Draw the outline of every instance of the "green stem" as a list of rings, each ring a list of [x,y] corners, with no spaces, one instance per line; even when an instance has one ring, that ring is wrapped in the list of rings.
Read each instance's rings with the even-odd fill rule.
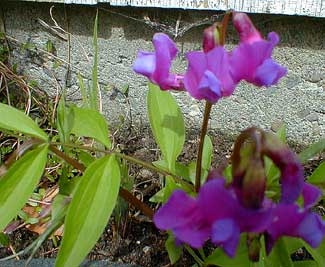
[[[204,263],[195,252],[192,248],[187,245],[184,245],[185,248],[188,252],[194,259],[198,264],[200,266],[204,266]]]
[[[131,194],[128,190],[121,188],[120,187],[119,195],[126,201],[132,205],[140,210],[145,215],[149,218],[152,219],[154,214],[154,212],[151,208]],[[50,145],[50,150],[58,156],[77,169],[81,171],[83,171],[86,169],[84,165],[80,163],[76,160],[70,157],[61,151],[57,149],[54,145]]]
[[[195,184],[195,191],[198,192],[200,188],[201,184],[201,170],[203,153],[204,139],[207,132],[208,123],[212,104],[207,101],[205,107],[204,116],[201,131],[200,135],[200,139],[197,157],[196,171]]]
[[[200,255],[204,261],[206,258],[206,257],[203,249],[201,248],[202,249],[198,249],[198,251],[200,254]]]
[[[59,146],[57,145],[64,146],[74,148],[91,151],[94,152],[100,152],[106,154],[113,154],[120,158],[124,159],[129,162],[139,165],[145,168],[164,175],[167,176],[172,176],[177,182],[182,184],[192,189],[194,187],[188,183],[181,177],[173,174],[165,170],[159,168],[149,163],[133,157],[126,155],[122,153],[110,150],[99,149],[99,148],[85,146],[81,145],[67,143],[54,142],[49,143],[54,146]]]

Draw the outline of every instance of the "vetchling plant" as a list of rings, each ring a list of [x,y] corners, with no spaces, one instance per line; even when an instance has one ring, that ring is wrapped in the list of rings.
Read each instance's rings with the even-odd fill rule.
[[[302,163],[325,149],[325,140],[320,141],[298,155],[294,154],[285,143],[285,129],[281,128],[276,135],[253,127],[242,132],[236,140],[230,162],[215,169],[211,167],[212,142],[206,134],[211,107],[223,97],[231,96],[240,81],[244,80],[259,87],[274,85],[288,71],[272,59],[272,50],[279,41],[277,33],[269,33],[267,41],[263,38],[245,13],[228,12],[221,23],[216,23],[204,31],[203,51],[193,51],[186,54],[188,69],[184,75],[170,73],[171,64],[177,53],[176,45],[166,34],[156,33],[153,39],[155,52],[139,52],[133,67],[136,72],[148,77],[150,82],[147,100],[149,120],[156,141],[160,148],[163,159],[150,163],[123,154],[111,144],[107,122],[97,109],[96,101],[92,95],[93,104],[89,106],[78,107],[60,102],[57,117],[59,140],[54,139],[45,132],[29,117],[8,105],[0,104],[0,129],[18,137],[23,143],[9,158],[2,167],[4,174],[0,179],[0,233],[15,218],[39,183],[50,154],[73,166],[80,174],[68,179],[59,178],[59,192],[52,204],[52,211],[48,230],[22,252],[34,252],[58,227],[64,224],[64,233],[55,267],[78,267],[101,235],[116,205],[118,196],[137,208],[154,222],[159,229],[168,231],[166,246],[172,264],[179,259],[184,247],[193,257],[197,266],[215,265],[224,267],[231,266],[325,266],[325,254],[323,238],[325,233],[325,224],[320,215],[310,209],[321,199],[324,182],[324,164],[320,165],[310,177],[310,183],[304,180]],[[195,99],[206,101],[205,111],[196,161],[186,165],[177,161],[185,140],[185,128],[182,114],[169,90],[187,91]],[[128,176],[126,162],[139,165],[164,175],[164,187],[150,199],[164,205],[156,212],[131,194],[121,182]],[[231,14],[240,38],[240,44],[230,52],[224,49],[226,29]],[[301,248],[306,249],[313,258],[298,262],[291,260],[291,254]],[[92,145],[80,143],[74,136],[95,140]],[[72,150],[89,152],[73,158]],[[93,86],[98,86],[95,78]]]

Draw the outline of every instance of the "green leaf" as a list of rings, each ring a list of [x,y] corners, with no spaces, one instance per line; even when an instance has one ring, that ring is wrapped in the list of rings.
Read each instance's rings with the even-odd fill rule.
[[[325,151],[325,138],[324,138],[319,141],[318,142],[311,145],[300,153],[299,156],[299,160],[300,158],[301,163],[305,163],[310,159],[319,153]]]
[[[0,129],[19,132],[47,141],[48,137],[46,133],[41,129],[38,126],[33,120],[21,111],[10,106],[5,104],[0,103]]]
[[[285,242],[281,237],[276,243],[272,250],[270,255],[267,257],[266,262],[266,266],[271,267],[293,267],[293,263],[290,256],[291,253],[289,252]]]
[[[182,253],[182,247],[180,246],[176,246],[175,241],[175,239],[172,233],[169,233],[168,237],[165,243],[166,251],[167,249],[168,254],[171,264],[175,264],[180,258]]]
[[[239,245],[237,249],[236,255],[234,258],[230,258],[225,254],[221,248],[219,248],[215,249],[211,255],[206,259],[204,263],[207,264],[212,264],[224,267],[250,267],[250,261],[248,257],[248,251],[246,243],[246,236],[244,233],[241,237]]]
[[[168,163],[168,167],[170,171],[173,171],[175,167],[175,161],[182,150],[185,139],[185,129],[183,116],[174,98],[169,92],[160,90],[158,86],[149,83],[149,90],[147,98],[148,112],[150,123],[155,139],[161,150],[163,157]]]
[[[96,243],[104,229],[116,203],[118,195],[120,183],[120,174],[119,167],[114,156],[107,156],[93,162],[86,170],[74,194],[66,216],[64,234],[61,247],[55,265],[57,267],[77,267]]]
[[[322,162],[314,171],[310,177],[308,178],[308,182],[314,184],[324,184],[325,182],[325,162]]]
[[[10,241],[7,235],[3,233],[0,232],[0,245],[5,247],[8,247],[10,243]]]
[[[81,92],[82,100],[83,105],[81,105],[85,108],[89,108],[89,103],[87,91],[85,87],[83,77],[79,74],[81,73],[78,73],[78,77],[80,92]]]
[[[48,146],[43,145],[27,153],[20,159],[13,164],[5,175],[0,178],[0,215],[1,213],[0,222],[0,231],[2,231],[7,225],[17,214],[28,200],[34,189],[37,185],[43,173],[47,160]]]
[[[318,265],[320,267],[321,267],[325,266],[325,239],[323,239],[323,241],[319,247],[315,249],[314,249],[308,244],[305,241],[301,240],[302,246],[304,246],[306,249],[310,254]]]
[[[204,183],[210,169],[211,165],[213,149],[213,145],[211,139],[207,134],[204,139],[203,151],[202,156],[202,171],[201,184],[203,184]]]
[[[276,165],[272,162],[272,160],[266,157],[265,158],[265,167],[267,180],[269,185],[271,185],[278,181],[280,177],[280,171]],[[286,127],[287,126],[283,125],[277,130],[276,135],[281,142],[286,143]]]
[[[64,97],[62,96],[59,102],[57,110],[57,126],[60,139],[60,141],[64,143],[68,143],[72,125],[73,123],[73,114],[70,108],[66,107]]]
[[[298,249],[303,247],[303,246],[300,239],[299,238],[287,237],[282,237],[283,241],[285,242],[286,246],[287,249],[289,254],[291,254],[297,251]]]
[[[307,260],[303,261],[297,261],[293,262],[293,266],[296,267],[321,267],[314,261],[310,260]]]
[[[104,145],[108,148],[112,146],[109,137],[108,125],[105,119],[102,114],[97,111],[90,109],[74,107],[72,109],[74,115],[74,119],[73,124],[71,131],[74,134],[78,136],[84,136],[88,137],[93,138]]]
[[[175,163],[175,170],[171,172],[173,174],[181,177],[190,181],[189,176],[189,170],[188,166],[186,166],[180,163],[176,162]],[[164,160],[160,160],[158,161],[152,162],[153,165],[162,169],[163,170],[168,171],[168,163]]]

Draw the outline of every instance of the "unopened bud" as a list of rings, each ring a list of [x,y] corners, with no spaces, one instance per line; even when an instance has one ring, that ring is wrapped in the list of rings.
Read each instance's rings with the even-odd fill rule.
[[[221,32],[221,24],[219,23],[214,23],[214,24],[204,30],[203,37],[203,49],[206,54],[208,52],[217,46],[221,45],[220,44]]]
[[[260,248],[261,250],[260,235],[258,234],[252,233],[248,233],[247,238],[248,255],[249,259],[253,262],[258,262],[259,260]]]
[[[253,43],[257,41],[263,40],[263,38],[250,19],[247,14],[238,12],[233,12],[233,22],[234,26],[239,34],[240,38],[240,41],[246,43]]]

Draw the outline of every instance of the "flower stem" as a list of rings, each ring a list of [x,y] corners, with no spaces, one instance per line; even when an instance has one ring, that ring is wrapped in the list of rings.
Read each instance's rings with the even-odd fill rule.
[[[114,154],[118,157],[126,160],[127,161],[141,166],[152,171],[159,173],[166,176],[170,176],[174,178],[177,182],[182,184],[190,188],[193,188],[193,186],[187,182],[181,177],[177,175],[170,173],[170,172],[157,167],[150,163],[141,160],[134,157],[129,156],[119,152],[111,150],[100,149],[98,148],[81,145],[67,143],[55,142],[51,142],[50,144],[54,146],[58,146],[59,145],[78,149],[91,151],[96,152],[100,152],[106,154],[110,154],[108,155]]]
[[[195,252],[190,246],[186,245],[184,245],[185,248],[188,252],[193,258],[197,263],[200,266],[204,266],[204,263]]]
[[[120,188],[119,195],[125,200],[132,205],[140,210],[145,215],[149,218],[152,219],[154,214],[154,211],[148,206],[144,203],[139,200],[134,196],[127,190],[122,188]],[[58,156],[77,169],[81,171],[83,171],[86,169],[85,166],[69,156],[62,152],[53,145],[50,145],[50,150]]]
[[[200,188],[201,184],[200,185],[201,177],[201,170],[203,153],[204,139],[207,132],[207,128],[212,104],[207,101],[205,107],[204,116],[201,131],[200,135],[200,139],[197,157],[196,171],[195,184],[195,191],[198,192]]]

